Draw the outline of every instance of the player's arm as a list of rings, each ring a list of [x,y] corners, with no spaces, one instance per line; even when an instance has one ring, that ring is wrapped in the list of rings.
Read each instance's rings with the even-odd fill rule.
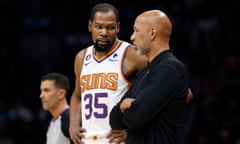
[[[124,72],[128,77],[130,79],[134,78],[135,75],[147,65],[147,60],[145,56],[143,55],[138,55],[136,52],[136,47],[132,45],[130,45],[127,51],[126,56],[124,62]]]
[[[70,136],[72,140],[75,144],[82,143],[81,141],[81,137],[85,136],[83,134],[83,132],[87,131],[85,129],[81,128],[80,124],[81,120],[81,96],[80,79],[80,75],[82,64],[83,50],[76,55],[74,63],[75,81],[75,87],[72,95],[70,101],[70,129],[69,127]]]

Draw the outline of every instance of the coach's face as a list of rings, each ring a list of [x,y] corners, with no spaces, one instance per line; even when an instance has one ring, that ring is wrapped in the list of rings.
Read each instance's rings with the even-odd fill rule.
[[[117,22],[115,14],[111,11],[107,12],[96,12],[93,20],[91,21],[90,19],[88,26],[88,28],[92,35],[92,39],[95,46],[95,49],[100,52],[106,52],[111,49],[117,37],[117,35],[119,31],[119,26],[120,26],[119,22]]]
[[[151,38],[151,33],[150,29],[149,24],[146,23],[146,19],[143,17],[140,16],[136,18],[133,28],[134,30],[130,38],[134,45],[136,45],[137,53],[142,55],[146,55],[149,51],[149,46],[151,42],[150,36]]]

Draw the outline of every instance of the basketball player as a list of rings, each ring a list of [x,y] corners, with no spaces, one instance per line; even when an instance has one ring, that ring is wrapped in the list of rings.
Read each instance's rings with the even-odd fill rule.
[[[69,81],[67,77],[61,74],[57,73],[48,73],[42,77],[40,87],[41,92],[40,97],[42,104],[43,109],[47,111],[49,111],[52,116],[52,119],[49,125],[47,133],[47,140],[46,144],[70,144],[71,140],[69,136],[69,107],[67,103],[66,96],[70,86]]]
[[[125,131],[111,130],[109,123],[109,114],[113,106],[119,101],[130,85],[131,80],[136,73],[141,69],[146,66],[147,62],[144,56],[137,56],[136,53],[135,47],[124,41],[118,39],[117,35],[120,27],[119,16],[118,10],[110,4],[102,3],[97,5],[92,9],[88,26],[88,28],[92,35],[93,45],[81,51],[76,55],[74,67],[76,80],[75,83],[75,89],[71,98],[70,119],[70,135],[75,144],[79,144],[83,142],[87,144],[95,143],[98,144],[106,144],[114,140],[118,140],[116,143],[123,141],[126,135]],[[82,121],[82,127],[79,126],[79,121]],[[109,132],[113,132],[108,137]],[[115,139],[115,137],[119,137],[121,139]]]

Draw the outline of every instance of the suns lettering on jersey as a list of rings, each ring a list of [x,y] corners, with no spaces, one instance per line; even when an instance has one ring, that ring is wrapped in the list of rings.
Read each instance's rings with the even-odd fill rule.
[[[118,73],[95,73],[97,74],[82,75],[80,79],[81,88],[81,92],[84,92],[85,90],[98,89],[105,89],[114,90],[112,91],[117,90],[118,80]]]

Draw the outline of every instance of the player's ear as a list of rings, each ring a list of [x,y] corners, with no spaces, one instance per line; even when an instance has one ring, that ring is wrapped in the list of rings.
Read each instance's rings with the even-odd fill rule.
[[[90,33],[92,30],[91,26],[92,28],[92,21],[90,19],[88,23],[88,29]]]

